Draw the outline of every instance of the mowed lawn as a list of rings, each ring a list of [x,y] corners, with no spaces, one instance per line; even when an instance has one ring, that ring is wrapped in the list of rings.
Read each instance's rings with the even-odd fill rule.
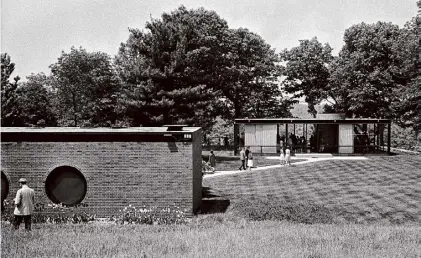
[[[368,156],[366,160],[329,160],[283,167],[274,169],[246,172],[238,174],[213,177],[204,179],[203,185],[210,188],[213,193],[229,200],[233,205],[239,200],[274,199],[294,205],[300,203],[309,203],[316,204],[330,208],[335,212],[336,222],[346,222],[369,223],[376,222],[397,224],[395,223],[421,222],[421,155],[397,155],[395,156]]]
[[[26,233],[21,225],[20,231],[14,231],[9,223],[1,222],[1,257],[295,257],[305,258],[316,257],[421,257],[421,228],[420,224],[421,176],[421,157],[400,155],[384,157],[370,157],[366,160],[354,161],[323,161],[273,169],[249,171],[236,174],[204,178],[203,185],[222,200],[229,200],[231,204],[225,213],[207,214],[200,214],[194,217],[190,223],[185,225],[152,226],[142,225],[118,225],[111,223],[96,222],[85,224],[34,224],[32,232]],[[292,223],[288,221],[251,221],[235,213],[237,204],[245,200],[278,200],[274,203],[298,204],[309,203],[327,207],[335,213],[334,223],[324,224],[310,224]]]

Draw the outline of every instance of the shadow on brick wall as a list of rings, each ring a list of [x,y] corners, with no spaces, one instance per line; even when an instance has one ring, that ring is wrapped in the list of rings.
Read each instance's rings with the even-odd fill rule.
[[[168,147],[171,153],[172,152],[178,152],[178,148],[175,142],[168,142]]]

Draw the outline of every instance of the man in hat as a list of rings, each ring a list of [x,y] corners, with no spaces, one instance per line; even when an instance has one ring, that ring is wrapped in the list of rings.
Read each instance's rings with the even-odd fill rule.
[[[25,230],[31,230],[31,216],[34,208],[35,196],[34,190],[27,186],[27,182],[25,178],[22,178],[18,180],[22,188],[17,191],[17,194],[15,200],[15,208],[14,212],[15,218],[15,229],[18,229],[23,219],[25,223]]]

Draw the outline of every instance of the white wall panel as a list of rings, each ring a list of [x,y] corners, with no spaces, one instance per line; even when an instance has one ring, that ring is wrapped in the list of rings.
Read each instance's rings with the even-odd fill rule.
[[[263,147],[263,153],[276,153],[276,145],[277,129],[277,125],[275,124],[264,124],[266,125],[262,125],[262,140],[261,145],[266,146],[271,146],[269,147]]]
[[[276,146],[277,124],[245,124],[245,147],[250,146],[250,150],[254,153],[276,153]],[[271,147],[264,147],[269,146]]]
[[[354,149],[353,142],[354,144],[353,129],[353,125],[351,124],[339,124],[339,149],[338,153],[345,153],[349,154],[350,153],[354,153]],[[346,146],[347,147],[342,147],[342,146]]]
[[[246,124],[245,127],[245,146],[249,146],[260,145],[255,141],[257,141],[256,136],[256,125],[254,124]],[[251,151],[254,152],[258,149],[255,147],[251,147]]]

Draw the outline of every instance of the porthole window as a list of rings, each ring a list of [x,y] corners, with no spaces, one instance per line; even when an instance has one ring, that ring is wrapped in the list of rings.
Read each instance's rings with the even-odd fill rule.
[[[60,203],[71,206],[82,202],[86,194],[87,188],[87,183],[85,178],[81,172],[74,167],[66,166],[62,166],[54,169],[48,176],[46,180],[45,187],[47,195],[53,203],[59,204]]]
[[[5,200],[6,199],[9,192],[9,181],[7,177],[2,170],[1,175],[1,201]]]

